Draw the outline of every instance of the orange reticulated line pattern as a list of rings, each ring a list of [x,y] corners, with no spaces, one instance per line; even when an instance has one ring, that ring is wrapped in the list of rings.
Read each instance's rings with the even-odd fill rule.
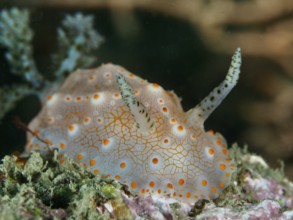
[[[212,198],[228,185],[232,172],[236,167],[228,157],[228,151],[225,147],[225,139],[213,131],[204,132],[202,124],[193,126],[187,123],[185,115],[174,101],[176,94],[167,93],[157,83],[151,84],[125,70],[123,74],[128,82],[132,87],[138,101],[144,105],[147,112],[155,123],[152,131],[143,133],[136,126],[136,122],[128,106],[124,104],[116,82],[115,73],[119,68],[111,64],[106,64],[102,68],[89,71],[83,78],[79,75],[70,75],[70,81],[65,82],[61,93],[48,96],[47,100],[51,104],[45,106],[52,115],[40,116],[38,120],[46,120],[38,124],[46,124],[45,128],[32,125],[32,130],[38,134],[46,128],[55,128],[49,126],[56,126],[56,138],[51,132],[44,140],[48,143],[54,142],[59,149],[81,163],[95,174],[110,176],[118,181],[127,183],[134,192],[145,194],[153,193],[160,194],[168,194],[184,201],[194,201],[200,198]],[[32,148],[40,147],[40,143],[32,143]],[[74,91],[71,86],[72,83],[78,84]],[[64,158],[60,158],[60,162],[64,163]],[[141,182],[142,175],[145,179]],[[60,142],[55,142],[59,138]],[[81,70],[80,74],[84,74]]]

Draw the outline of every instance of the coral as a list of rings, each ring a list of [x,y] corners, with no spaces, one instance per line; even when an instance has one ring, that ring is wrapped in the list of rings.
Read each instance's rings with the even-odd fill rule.
[[[35,94],[41,96],[57,84],[61,83],[64,76],[67,72],[79,67],[89,67],[95,60],[93,54],[98,48],[103,41],[103,39],[93,27],[93,16],[85,16],[80,13],[72,16],[70,15],[65,16],[61,26],[58,30],[58,34],[59,50],[54,54],[55,72],[53,73],[56,79],[53,83],[48,80],[38,71],[33,55],[33,49],[32,40],[34,35],[32,30],[29,26],[30,20],[30,15],[29,10],[13,8],[0,11],[0,43],[6,50],[5,56],[11,68],[11,73],[19,77],[22,81],[17,84],[7,85],[0,87],[0,102],[4,104],[0,111],[0,118],[2,118],[8,111],[12,109],[17,101],[29,94]]]
[[[60,62],[59,67],[56,71],[57,80],[62,83],[65,75],[73,71],[77,68],[83,68],[88,67],[93,64],[96,59],[94,53],[103,41],[102,37],[93,27],[93,16],[85,16],[80,13],[78,13],[73,16],[67,15],[62,23],[62,27],[58,28],[58,32],[59,52],[54,55],[54,59],[58,62]]]
[[[237,164],[237,171],[233,176],[233,182],[221,193],[219,198],[212,200],[200,200],[192,206],[167,196],[161,197],[150,195],[144,198],[135,196],[128,191],[128,187],[108,178],[104,179],[85,170],[82,164],[78,164],[68,157],[64,156],[61,164],[57,150],[46,156],[37,153],[32,153],[28,159],[12,156],[6,156],[0,166],[0,215],[2,219],[50,219],[54,218],[61,219],[135,219],[188,219],[192,218],[203,219],[292,219],[293,215],[293,183],[288,181],[280,169],[275,170],[269,167],[261,157],[249,153],[246,148],[242,149],[235,144],[229,153]]]
[[[25,81],[33,85],[33,87],[38,88],[40,85],[42,80],[42,76],[37,69],[35,62],[34,63],[32,44],[33,32],[29,26],[29,10],[20,10],[16,8],[12,8],[11,10],[5,10],[1,11],[0,16],[0,44],[7,49],[5,56],[7,60],[11,66],[11,72],[24,78]]]

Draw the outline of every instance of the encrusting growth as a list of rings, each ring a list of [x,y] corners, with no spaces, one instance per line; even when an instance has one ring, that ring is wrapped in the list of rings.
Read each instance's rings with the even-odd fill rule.
[[[97,69],[79,70],[71,74],[57,92],[48,96],[48,100],[39,115],[30,123],[29,128],[39,136],[42,140],[46,140],[46,145],[30,133],[26,151],[46,151],[48,147],[58,149],[60,153],[60,161],[65,153],[82,164],[94,173],[107,177],[111,177],[130,186],[132,191],[140,195],[169,195],[184,202],[194,202],[202,198],[208,199],[217,197],[222,190],[229,184],[231,175],[235,169],[233,161],[229,158],[225,140],[220,134],[211,131],[205,132],[203,126],[204,122],[210,114],[220,103],[235,85],[239,76],[241,60],[240,49],[237,49],[232,59],[232,63],[227,76],[223,83],[212,91],[198,106],[187,112],[183,112],[179,99],[175,93],[166,91],[156,83],[150,83],[119,66],[110,64],[103,65]]]

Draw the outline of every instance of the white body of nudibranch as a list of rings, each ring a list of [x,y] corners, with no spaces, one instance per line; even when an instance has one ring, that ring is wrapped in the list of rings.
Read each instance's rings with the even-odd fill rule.
[[[66,154],[83,164],[93,173],[111,177],[129,185],[132,191],[140,195],[147,195],[151,194],[162,195],[168,194],[184,202],[193,202],[201,198],[215,198],[230,182],[230,176],[235,168],[233,161],[229,158],[225,140],[219,133],[205,132],[203,124],[206,119],[225,97],[235,85],[239,77],[241,61],[240,49],[238,48],[232,58],[231,66],[225,80],[217,87],[198,105],[187,112],[183,112],[180,102],[175,93],[165,90],[157,84],[149,83],[119,66],[107,64],[96,69],[78,70],[70,75],[58,91],[48,97],[39,115],[30,123],[29,128],[38,135],[29,135],[26,151],[44,150],[57,147],[61,155]]]

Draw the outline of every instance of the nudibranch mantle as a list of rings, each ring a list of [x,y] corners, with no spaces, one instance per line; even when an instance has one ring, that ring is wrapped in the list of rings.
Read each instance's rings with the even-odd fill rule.
[[[209,199],[217,197],[222,190],[230,183],[231,174],[235,168],[233,161],[229,158],[225,140],[219,133],[205,132],[203,124],[206,119],[225,97],[235,85],[239,77],[241,61],[240,49],[238,48],[232,58],[231,65],[225,80],[194,108],[185,113],[182,109],[179,98],[172,91],[166,91],[158,84],[150,83],[119,66],[110,64],[103,65],[96,69],[78,70],[70,75],[57,92],[48,96],[39,115],[30,123],[29,127],[36,135],[28,135],[27,151],[45,151],[49,148],[57,148],[62,156],[65,153],[82,164],[94,173],[114,178],[130,186],[133,192],[140,195],[154,194],[159,195],[170,195],[184,202],[194,202],[202,198]]]

